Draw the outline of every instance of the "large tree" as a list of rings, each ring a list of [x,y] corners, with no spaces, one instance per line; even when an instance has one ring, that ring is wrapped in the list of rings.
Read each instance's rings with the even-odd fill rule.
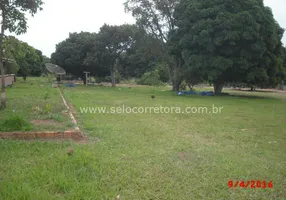
[[[37,13],[38,10],[41,9],[42,4],[43,4],[42,0],[0,0],[1,23],[0,42],[0,61],[1,81],[2,85],[1,92],[1,108],[4,109],[6,108],[6,100],[5,83],[5,79],[4,77],[5,73],[3,63],[3,43],[5,35],[5,31],[8,30],[12,33],[21,34],[26,32],[27,28],[27,20],[25,16],[28,11],[32,16]]]
[[[108,69],[110,73],[112,87],[116,87],[116,74],[119,68],[120,59],[123,54],[126,54],[127,50],[131,48],[135,41],[135,35],[137,30],[135,26],[126,24],[118,26],[112,26],[104,24],[97,35],[96,39],[94,43],[94,46],[86,59],[86,63],[89,64],[96,62],[100,64],[102,68]]]
[[[120,67],[119,70],[120,74],[125,78],[129,78],[134,77],[138,78],[142,76],[146,71],[151,71],[155,68],[157,63],[160,63],[164,61],[164,57],[160,49],[160,45],[158,40],[152,37],[143,30],[139,29],[138,28],[138,33],[135,37],[135,41],[131,47],[131,48],[126,51],[120,58],[119,63]]]
[[[281,58],[281,36],[283,33],[277,22],[274,19],[270,8],[265,7],[262,0],[215,0],[211,1],[193,0],[182,0],[177,7],[174,15],[177,28],[171,35],[177,45],[173,45],[173,53],[181,52],[186,68],[188,68],[190,73],[198,74],[202,78],[213,82],[215,93],[220,94],[225,83],[233,81],[260,84],[264,82],[270,84],[271,77],[279,76],[278,74],[282,71]]]
[[[176,29],[175,21],[173,16],[176,5],[179,3],[179,0],[127,0],[125,3],[125,8],[127,12],[131,12],[133,16],[136,20],[138,26],[143,29],[153,37],[159,40],[160,50],[164,56],[164,61],[168,64],[174,91],[178,91],[181,83],[182,74],[181,70],[182,62],[181,57],[169,56],[169,49],[167,43],[169,39],[168,34]]]
[[[19,55],[21,56],[16,57],[15,60],[19,66],[19,68],[18,75],[22,76],[25,81],[26,79],[26,77],[30,75],[36,76],[40,76],[43,70],[42,67],[43,58],[42,57],[42,53],[38,50],[37,50],[26,43],[25,42],[21,42],[20,48],[16,50],[19,52],[23,52]]]
[[[84,84],[86,84],[86,78],[84,72],[86,71],[91,72],[91,75],[98,76],[96,75],[106,74],[106,72],[99,67],[98,63],[92,62],[93,63],[86,62],[87,55],[91,52],[93,47],[94,47],[94,43],[98,35],[94,33],[84,32],[80,33],[70,33],[69,38],[63,41],[56,45],[56,52],[52,54],[51,62],[58,65],[66,70],[68,74],[70,74],[80,78],[84,81]]]

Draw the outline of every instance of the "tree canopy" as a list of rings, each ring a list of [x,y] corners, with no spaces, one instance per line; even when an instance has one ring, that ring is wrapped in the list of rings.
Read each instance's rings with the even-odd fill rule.
[[[284,31],[274,19],[271,9],[265,6],[262,0],[231,0],[227,1],[223,0],[206,1],[196,0],[126,0],[125,5],[126,12],[130,12],[136,20],[136,25],[103,25],[98,33],[72,33],[69,38],[57,45],[56,51],[52,57],[52,62],[61,66],[69,73],[84,79],[84,71],[90,71],[92,76],[101,77],[109,76],[113,87],[116,82],[116,77],[123,77],[127,78],[134,77],[141,78],[140,82],[148,84],[156,77],[160,79],[156,84],[163,82],[168,82],[172,83],[174,91],[178,91],[183,80],[191,88],[196,84],[203,82],[210,82],[214,84],[215,94],[221,94],[224,84],[245,84],[253,88],[258,87],[276,87],[286,76],[283,46],[281,41]]]
[[[41,76],[41,75],[44,71],[44,63],[43,56],[41,51],[34,48],[28,44],[19,40],[13,36],[6,36],[3,42],[3,60],[5,63],[4,68],[6,73],[11,73],[19,75],[25,78],[30,75],[35,76]]]
[[[178,91],[180,83],[181,83],[182,75],[181,69],[182,63],[180,58],[169,54],[169,47],[167,44],[169,40],[168,36],[170,32],[174,31],[176,27],[174,16],[175,8],[179,4],[180,0],[127,0],[125,3],[125,8],[126,12],[130,12],[136,20],[136,24],[141,28],[145,30],[150,36],[157,40],[160,48],[161,54],[164,58],[164,60],[167,64],[174,91]]]
[[[196,74],[206,80],[213,81],[215,88],[217,94],[221,92],[224,84],[230,82],[241,82],[258,85],[270,85],[278,82],[284,70],[282,61],[283,55],[281,39],[284,31],[275,20],[270,8],[265,7],[262,0],[232,0],[228,1],[222,0],[205,1],[197,0],[181,0],[174,13],[175,23],[177,29],[170,34],[172,50],[171,54],[176,55],[181,54],[184,61],[185,68],[191,73]]]
[[[132,25],[125,24],[120,26],[110,26],[106,24],[101,27],[101,28],[94,42],[94,46],[86,59],[87,64],[96,62],[100,64],[102,68],[107,68],[110,72],[112,86],[115,87],[116,83],[116,74],[119,68],[119,61],[122,55],[126,53],[128,49],[130,49],[135,42],[136,27]]]
[[[86,71],[91,72],[91,74],[95,76],[101,74],[106,74],[106,72],[99,67],[98,63],[88,63],[84,60],[87,58],[88,53],[90,53],[93,47],[94,42],[98,34],[86,32],[81,32],[79,33],[70,33],[69,38],[63,41],[56,45],[56,51],[52,54],[51,59],[52,63],[56,64],[65,69],[67,73],[83,79],[86,83],[84,72]]]

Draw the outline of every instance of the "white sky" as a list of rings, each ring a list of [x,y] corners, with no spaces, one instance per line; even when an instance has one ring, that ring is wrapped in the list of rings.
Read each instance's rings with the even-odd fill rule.
[[[45,4],[43,7],[45,9],[36,14],[34,18],[28,16],[28,24],[29,28],[26,34],[18,36],[19,39],[26,42],[30,45],[42,51],[44,55],[49,57],[55,50],[55,45],[67,38],[70,32],[78,32],[83,31],[94,32],[98,32],[100,27],[105,23],[112,25],[118,25],[126,23],[134,23],[135,21],[131,15],[125,13],[123,4],[126,0],[79,0],[81,1],[73,0],[44,0]],[[286,16],[285,12],[286,4],[286,0],[264,0],[265,4],[266,5],[272,8],[275,18],[283,28],[286,28]],[[286,45],[286,32],[283,41]]]

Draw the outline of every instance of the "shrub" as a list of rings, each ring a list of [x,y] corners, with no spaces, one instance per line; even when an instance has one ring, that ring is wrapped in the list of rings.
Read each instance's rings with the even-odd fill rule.
[[[157,70],[152,70],[154,71],[144,73],[143,75],[137,83],[137,84],[142,85],[148,85],[155,86],[159,86],[163,84],[160,79],[159,71]]]
[[[160,80],[164,83],[170,82],[168,81],[170,80],[168,66],[166,63],[158,63],[156,66],[156,68],[158,71],[160,78]]]
[[[180,90],[183,91],[187,89],[187,85],[185,81],[183,81],[180,86]]]
[[[4,120],[4,122],[0,124],[0,131],[7,131],[5,132],[14,131],[27,131],[32,130],[33,127],[32,124],[26,121],[25,121],[23,117],[12,115],[14,116],[10,116],[8,119]]]

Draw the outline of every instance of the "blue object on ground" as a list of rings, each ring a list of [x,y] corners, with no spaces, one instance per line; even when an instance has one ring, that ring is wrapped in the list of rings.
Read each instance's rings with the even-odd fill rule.
[[[207,92],[206,96],[215,96],[215,93],[211,91],[209,92]]]
[[[187,95],[194,95],[209,96],[215,96],[215,93],[211,91],[207,92],[203,91],[204,92],[198,92],[198,93],[194,91],[185,91],[181,92],[178,92],[179,97],[180,96]]]
[[[203,96],[214,96],[215,95],[214,92],[200,92],[200,95]]]
[[[191,91],[186,91],[182,92],[186,95],[188,95],[197,94],[195,92]]]
[[[76,87],[76,85],[74,84],[65,84],[66,87]]]
[[[200,92],[199,94],[202,96],[206,96],[206,92]]]

